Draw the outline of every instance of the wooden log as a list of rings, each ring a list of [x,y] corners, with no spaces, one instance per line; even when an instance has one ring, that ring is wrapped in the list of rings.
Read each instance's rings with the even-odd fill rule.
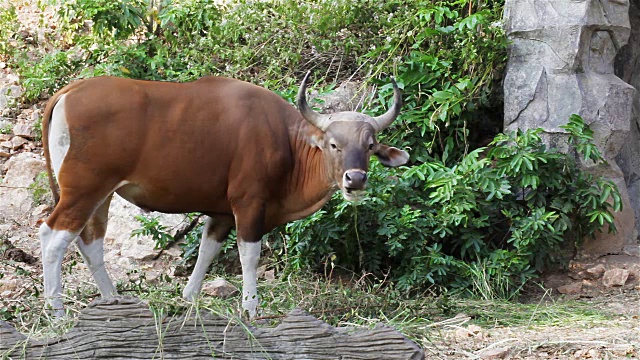
[[[81,312],[76,326],[61,337],[42,340],[29,339],[5,322],[0,321],[0,358],[53,359],[227,359],[364,359],[413,360],[424,359],[424,351],[413,342],[391,327],[381,324],[370,330],[340,327],[333,327],[299,310],[294,310],[285,317],[280,324],[272,328],[258,328],[239,321],[201,312],[179,317],[155,316],[143,301],[131,297],[120,297],[107,300],[96,300]]]

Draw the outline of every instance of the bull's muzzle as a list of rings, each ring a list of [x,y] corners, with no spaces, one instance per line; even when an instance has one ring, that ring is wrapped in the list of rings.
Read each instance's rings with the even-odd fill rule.
[[[343,186],[345,198],[351,197],[352,192],[361,191],[365,189],[367,181],[367,174],[365,171],[358,169],[352,169],[344,172],[343,177]]]

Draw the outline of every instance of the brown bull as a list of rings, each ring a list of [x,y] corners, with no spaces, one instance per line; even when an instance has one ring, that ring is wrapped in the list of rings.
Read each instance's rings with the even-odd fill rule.
[[[401,109],[401,94],[394,81],[394,105],[383,115],[374,118],[354,111],[323,115],[315,112],[307,105],[305,92],[308,73],[298,93],[298,111],[275,93],[249,83],[221,77],[207,77],[191,83],[152,82],[108,77],[93,78],[72,83],[55,94],[47,105],[43,122],[43,144],[55,197],[59,200],[53,212],[40,229],[44,275],[45,297],[56,315],[62,315],[61,262],[69,244],[79,236],[77,245],[95,280],[103,297],[115,296],[116,290],[103,265],[103,240],[106,229],[109,205],[114,192],[141,208],[169,213],[198,212],[208,215],[196,265],[182,296],[192,301],[198,294],[208,267],[220,250],[222,242],[235,224],[243,276],[243,307],[253,318],[257,308],[256,270],[260,254],[261,237],[276,226],[317,212],[338,188],[348,200],[365,187],[370,156],[375,154],[385,166],[400,166],[408,160],[407,152],[376,142],[375,134],[391,124]],[[59,186],[59,196],[53,184],[52,167]]]

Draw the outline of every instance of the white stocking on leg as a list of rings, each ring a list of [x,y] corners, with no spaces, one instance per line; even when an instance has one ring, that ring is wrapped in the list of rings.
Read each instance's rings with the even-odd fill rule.
[[[59,317],[64,316],[64,310],[62,300],[62,276],[61,271],[63,259],[69,244],[76,238],[78,234],[62,230],[53,230],[44,222],[40,228],[39,232],[41,243],[43,269],[44,287],[44,293],[46,301],[52,310],[54,316]]]
[[[257,294],[257,269],[260,256],[261,246],[261,241],[253,242],[246,242],[241,239],[238,239],[238,246],[242,268],[243,277],[242,302],[243,309],[248,312],[250,318],[254,318],[257,313],[257,308],[259,301]]]

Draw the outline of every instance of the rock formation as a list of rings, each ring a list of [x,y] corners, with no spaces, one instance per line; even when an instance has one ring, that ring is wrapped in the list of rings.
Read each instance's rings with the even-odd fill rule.
[[[630,133],[618,155],[615,160],[622,170],[627,187],[632,206],[635,211],[635,215],[636,225],[640,232],[640,117],[640,92],[636,92],[633,98],[632,105],[632,117],[630,123]],[[640,90],[640,39],[640,0],[630,0],[629,14],[631,30],[630,36],[627,44],[622,47],[618,53],[615,63],[615,74],[623,80]],[[634,244],[629,244],[626,249],[627,253],[638,255],[640,251]]]
[[[505,6],[506,32],[511,42],[509,62],[504,84],[505,104],[505,130],[543,128],[547,140],[553,145],[557,146],[563,143],[564,131],[560,126],[566,124],[571,114],[580,114],[595,132],[595,142],[609,164],[599,165],[583,163],[584,169],[598,175],[603,175],[613,180],[618,186],[622,195],[624,210],[616,215],[617,234],[602,234],[595,239],[587,239],[582,251],[583,255],[595,257],[608,254],[635,253],[638,248],[636,216],[633,210],[640,211],[640,204],[637,197],[640,191],[634,188],[627,189],[629,167],[621,167],[619,156],[630,141],[632,106],[635,89],[614,74],[614,62],[616,55],[627,42],[631,32],[628,0],[603,1],[593,0],[570,1],[566,0],[507,0]],[[640,174],[640,165],[635,167]]]

